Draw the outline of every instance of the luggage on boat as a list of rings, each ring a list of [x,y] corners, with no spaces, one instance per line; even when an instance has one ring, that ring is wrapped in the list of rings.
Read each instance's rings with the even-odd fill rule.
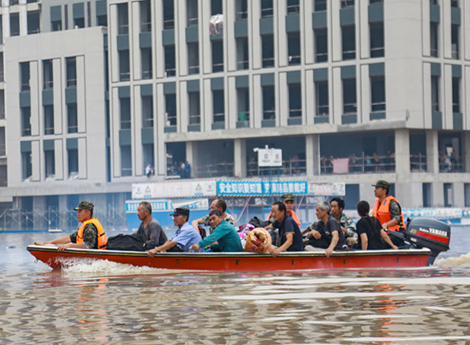
[[[120,234],[115,236],[108,238],[108,242],[107,247],[108,250],[114,250],[135,251],[147,251],[146,243],[143,237],[139,235],[132,234],[130,235]]]
[[[246,237],[246,243],[244,249],[245,252],[257,252],[262,253],[266,252],[270,249],[272,242],[271,237],[267,230],[263,228],[256,228],[249,232]]]
[[[432,265],[440,252],[449,250],[451,227],[443,222],[437,220],[424,218],[418,218],[410,221],[405,232],[388,231],[389,236],[401,238],[404,242],[410,246],[418,248],[429,248],[431,251],[431,255],[429,256],[428,265]]]

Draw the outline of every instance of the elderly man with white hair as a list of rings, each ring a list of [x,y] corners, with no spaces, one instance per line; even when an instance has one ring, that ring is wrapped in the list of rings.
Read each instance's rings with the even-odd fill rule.
[[[315,248],[323,248],[327,257],[331,256],[333,250],[342,250],[347,248],[344,232],[341,229],[341,227],[337,220],[329,214],[330,210],[329,203],[323,202],[316,205],[316,213],[318,220],[318,222],[310,227],[307,237],[309,240],[305,248],[308,251],[315,251]]]

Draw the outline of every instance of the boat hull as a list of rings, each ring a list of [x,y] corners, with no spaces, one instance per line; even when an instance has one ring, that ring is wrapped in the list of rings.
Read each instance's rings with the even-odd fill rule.
[[[84,260],[106,260],[118,263],[155,268],[177,270],[243,271],[282,271],[318,269],[335,270],[362,268],[378,269],[383,268],[394,268],[425,267],[431,251],[426,248],[413,250],[380,250],[358,251],[334,252],[331,257],[326,257],[323,252],[284,252],[274,259],[270,254],[252,253],[158,253],[152,258],[148,257],[145,252],[85,249],[67,249],[63,252],[57,252],[56,248],[32,245],[26,248],[34,257],[55,269],[65,266],[71,261]]]

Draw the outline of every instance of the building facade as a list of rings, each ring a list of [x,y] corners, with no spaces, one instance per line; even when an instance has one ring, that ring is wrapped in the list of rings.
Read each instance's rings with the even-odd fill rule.
[[[63,42],[65,50],[49,55],[22,36],[6,39],[5,58],[9,65],[7,76],[7,126],[15,131],[7,136],[8,187],[4,193],[11,198],[37,198],[68,193],[66,188],[104,200],[112,193],[120,200],[127,197],[133,183],[188,176],[181,167],[191,164],[191,178],[260,178],[255,149],[267,146],[283,149],[283,164],[278,173],[284,178],[346,183],[347,208],[354,209],[358,200],[374,201],[371,184],[381,178],[393,183],[393,192],[405,207],[453,206],[462,207],[470,205],[470,117],[470,34],[470,4],[461,0],[156,0],[131,1],[112,0],[90,3],[52,1],[42,7],[40,14],[41,27],[48,31],[62,31],[38,35],[41,41]],[[80,55],[84,91],[80,94],[77,74],[77,107],[83,101],[79,118],[86,119],[86,130],[74,135],[67,133],[67,86],[55,91],[56,77],[66,84],[67,75],[54,75],[54,127],[61,126],[62,133],[43,134],[41,127],[50,111],[44,107],[45,93],[38,83],[36,104],[31,100],[32,131],[37,131],[37,145],[21,136],[20,109],[25,105],[20,87],[22,63],[29,61],[35,72],[45,59],[53,60],[52,66],[66,74],[67,57]],[[78,178],[71,181],[68,159],[54,156],[55,168],[61,167],[64,181],[48,179],[47,162],[51,145],[65,157],[68,149],[78,146]],[[8,157],[31,151],[31,176],[24,172],[26,163]],[[146,177],[146,166],[154,166],[155,176]],[[91,171],[95,164],[101,167],[95,176]],[[80,186],[101,184],[95,189]],[[95,125],[93,112],[101,120]],[[96,28],[92,26],[107,26],[107,31]],[[92,149],[86,149],[83,142],[91,144]],[[77,38],[82,44],[71,44]]]

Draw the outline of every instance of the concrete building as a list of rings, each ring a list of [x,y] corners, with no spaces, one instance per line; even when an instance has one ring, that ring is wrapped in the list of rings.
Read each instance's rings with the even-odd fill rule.
[[[181,162],[191,163],[193,178],[260,178],[254,148],[269,146],[283,149],[284,164],[280,172],[284,178],[346,182],[346,206],[352,209],[359,199],[374,201],[371,184],[381,178],[393,183],[392,193],[401,201],[403,207],[446,206],[470,206],[470,117],[470,34],[470,3],[460,0],[154,0],[133,1],[109,0],[105,9],[103,2],[67,4],[73,13],[62,16],[66,2],[49,2],[41,11],[41,24],[49,30],[77,27],[81,39],[92,39],[93,53],[84,45],[82,73],[96,92],[83,94],[83,109],[106,106],[106,94],[109,99],[109,148],[101,141],[85,160],[88,167],[96,163],[104,167],[96,177],[88,171],[78,182],[84,185],[102,184],[93,192],[105,201],[107,193],[116,193],[121,200],[130,191],[132,183],[148,181],[144,168],[149,164],[155,165],[155,175],[149,180],[158,181],[181,173]],[[58,194],[63,186],[74,188],[76,181],[46,181],[44,141],[51,140],[66,153],[68,138],[65,117],[54,112],[54,127],[62,120],[62,134],[44,138],[38,125],[38,144],[31,144],[38,158],[32,161],[32,179],[21,177],[22,163],[9,164],[8,195],[34,198]],[[65,67],[68,51],[51,56],[33,49],[25,55],[30,46],[24,38],[7,39],[5,51],[12,44],[12,56],[6,56],[11,68],[6,77],[20,80],[21,63],[28,60],[39,66],[42,59],[57,59]],[[7,114],[22,107],[19,84],[6,88],[14,105],[7,105]],[[107,51],[93,34],[95,29],[79,28],[107,24]],[[94,135],[107,138],[106,125],[85,130],[80,139],[93,142]],[[107,82],[97,82],[107,68],[105,63],[86,63],[88,54],[103,57],[110,67]],[[14,133],[8,140],[7,154],[23,152]],[[44,39],[69,43],[66,32],[42,34]],[[35,104],[31,103],[31,114],[36,113],[41,124],[42,105],[40,96]],[[20,129],[19,117],[10,120],[8,114],[8,127]],[[67,180],[67,166],[57,158],[55,165],[63,167],[63,178]],[[63,108],[67,92],[65,88],[59,92]],[[40,190],[49,184],[58,188]],[[84,119],[92,115],[83,110]],[[104,90],[98,95],[99,83]],[[92,193],[85,187],[81,192]],[[94,98],[97,104],[88,104]]]

